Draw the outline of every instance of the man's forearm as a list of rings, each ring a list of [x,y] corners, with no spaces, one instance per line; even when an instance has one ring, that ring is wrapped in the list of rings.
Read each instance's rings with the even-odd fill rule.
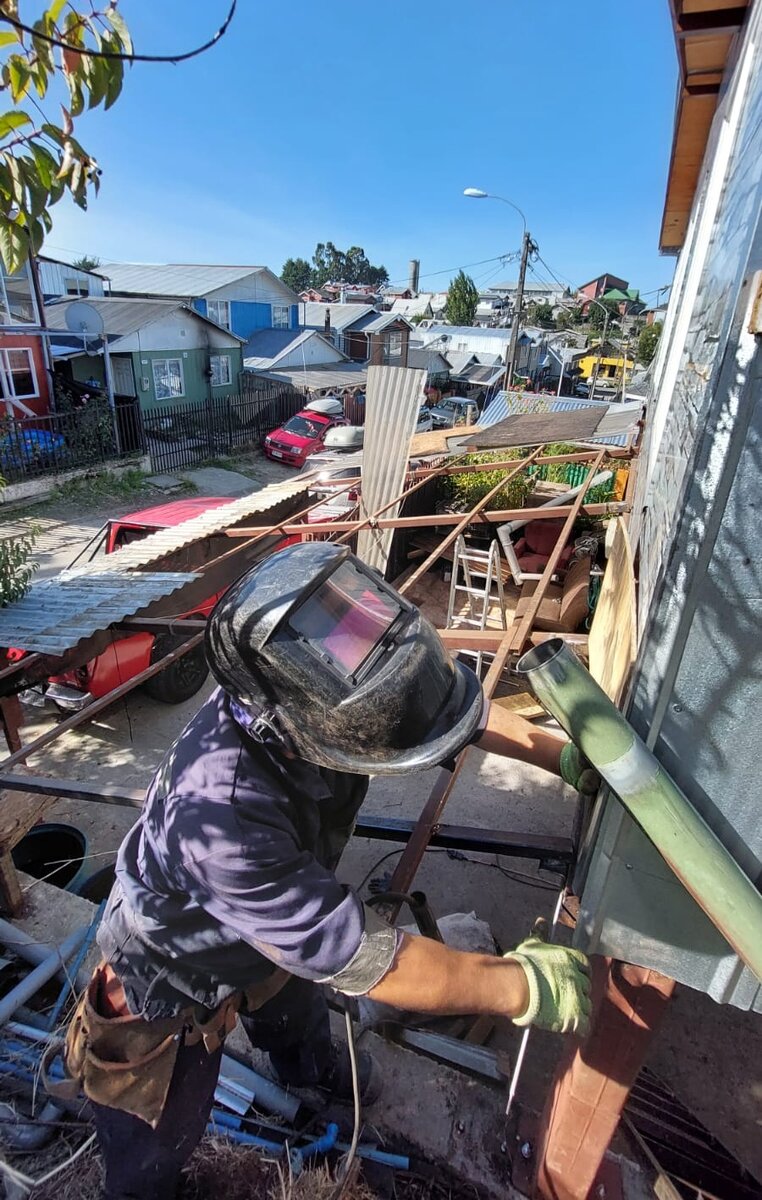
[[[524,970],[515,963],[491,956],[457,951],[429,938],[404,935],[393,967],[368,994],[371,999],[399,1008],[434,1014],[490,1014],[517,1017],[526,1012],[529,1002],[529,994]]]
[[[535,727],[525,719],[503,708],[499,704],[491,703],[486,728],[479,741],[475,743],[479,749],[533,764],[556,775],[560,775],[560,754],[566,740]]]

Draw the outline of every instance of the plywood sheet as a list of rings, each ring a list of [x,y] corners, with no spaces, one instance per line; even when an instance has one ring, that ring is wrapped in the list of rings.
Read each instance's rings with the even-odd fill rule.
[[[589,668],[593,676],[614,703],[620,703],[636,653],[636,597],[633,559],[627,530],[621,518],[616,518],[602,587],[590,630],[589,643]]]
[[[576,410],[556,412],[538,412],[510,416],[467,440],[468,449],[484,450],[515,446],[532,446],[550,442],[586,441],[595,433],[601,418],[601,408],[581,408]]]

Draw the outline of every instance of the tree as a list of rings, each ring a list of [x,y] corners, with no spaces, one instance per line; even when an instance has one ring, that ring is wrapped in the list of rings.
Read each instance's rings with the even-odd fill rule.
[[[312,286],[313,270],[310,264],[306,259],[298,257],[287,259],[283,266],[280,277],[286,286],[296,293],[303,291]]]
[[[644,327],[639,336],[637,348],[637,356],[639,361],[644,365],[649,365],[652,361],[656,352],[662,331],[663,325],[662,321],[656,321],[652,325]]]
[[[475,318],[478,302],[478,292],[472,279],[461,270],[450,284],[445,312],[446,319],[451,324],[457,326],[472,326]]]
[[[529,324],[548,327],[553,325],[553,305],[546,302],[532,302],[528,305],[527,312],[527,320]]]
[[[123,89],[124,57],[132,54],[131,36],[114,0],[100,10],[94,5],[86,14],[60,0],[53,0],[26,32],[21,26],[18,0],[2,0],[0,7],[0,49],[7,53],[0,66],[1,81],[13,107],[0,114],[0,253],[9,272],[19,270],[31,251],[37,253],[52,225],[49,209],[68,191],[78,206],[86,210],[90,190],[98,194],[101,172],[98,163],[74,137],[74,120],[88,107],[110,109]],[[46,100],[55,81],[62,80],[68,92],[68,105],[61,105],[61,123],[48,119],[30,94],[33,86],[40,100]],[[22,106],[28,97],[35,111],[33,116]]]
[[[375,286],[380,286],[388,281],[389,277],[386,268],[382,266],[373,266],[368,259],[363,248],[354,245],[346,252],[339,249],[331,242],[317,244],[313,257],[312,286],[319,287],[329,281],[343,282],[351,284]]]
[[[95,271],[101,265],[101,261],[97,256],[85,254],[73,261],[71,265],[75,268],[85,271]]]
[[[620,317],[618,302],[615,300],[602,300],[590,304],[588,315],[588,322],[591,328],[597,330],[602,330],[606,319],[603,309],[608,311],[608,322],[609,328],[613,324],[618,322]]]

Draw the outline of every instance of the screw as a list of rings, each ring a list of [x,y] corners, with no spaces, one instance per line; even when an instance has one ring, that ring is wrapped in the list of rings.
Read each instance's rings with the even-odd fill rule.
[[[606,1194],[606,1190],[604,1185],[600,1184],[596,1190],[596,1196],[597,1200],[605,1200]]]
[[[679,714],[683,711],[683,707],[680,703],[676,703],[672,705],[672,711]]]
[[[465,1129],[465,1125],[463,1121],[458,1121],[456,1125],[456,1129],[458,1133],[462,1134]]]
[[[531,1160],[533,1153],[533,1147],[531,1142],[527,1140],[522,1143],[520,1147],[520,1154],[526,1161]]]

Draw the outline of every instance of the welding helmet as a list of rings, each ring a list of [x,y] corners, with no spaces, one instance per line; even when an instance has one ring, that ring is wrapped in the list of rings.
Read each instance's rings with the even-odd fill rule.
[[[273,730],[299,757],[322,766],[349,772],[390,774],[423,770],[449,761],[480,732],[484,703],[480,680],[469,668],[453,661],[431,625],[418,610],[344,546],[317,542],[292,545],[265,559],[234,583],[217,603],[208,621],[207,654],[212,674],[237,704],[259,715],[260,726]]]

